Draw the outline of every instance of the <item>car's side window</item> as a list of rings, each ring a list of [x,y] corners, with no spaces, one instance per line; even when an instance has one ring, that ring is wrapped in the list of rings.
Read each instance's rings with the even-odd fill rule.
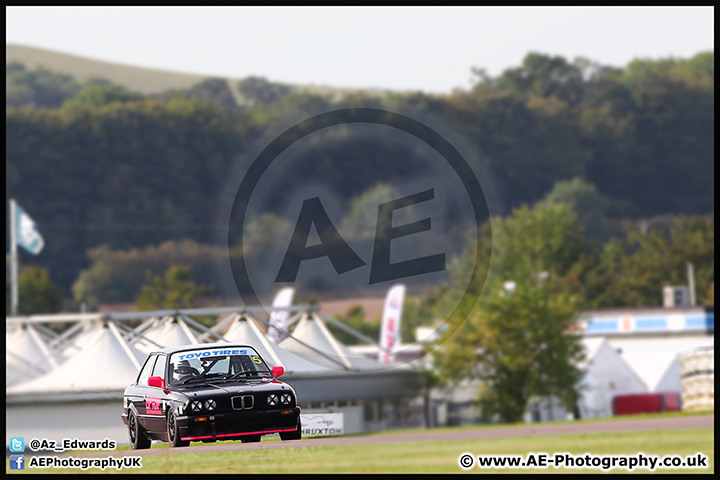
[[[158,376],[164,379],[165,377],[165,371],[166,355],[158,355],[157,360],[153,369],[151,376]]]
[[[138,377],[137,384],[140,386],[148,386],[148,379],[152,370],[154,366],[157,355],[151,355],[146,362],[141,371]]]

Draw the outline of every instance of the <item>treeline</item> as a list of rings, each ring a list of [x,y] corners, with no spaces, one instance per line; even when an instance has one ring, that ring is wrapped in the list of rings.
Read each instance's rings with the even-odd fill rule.
[[[662,305],[662,289],[665,284],[681,286],[688,284],[687,263],[694,265],[697,304],[714,305],[714,225],[710,218],[695,216],[669,216],[658,218],[640,229],[628,227],[623,237],[614,237],[601,243],[588,234],[582,217],[593,211],[586,208],[593,196],[592,189],[579,181],[560,183],[553,191],[533,205],[523,205],[504,217],[486,223],[481,227],[479,244],[470,241],[466,250],[449,261],[450,280],[407,299],[404,306],[401,335],[404,343],[415,342],[415,327],[438,325],[438,319],[450,320],[445,329],[438,331],[444,338],[443,344],[450,357],[468,355],[483,350],[470,348],[471,337],[488,326],[482,319],[478,319],[475,301],[462,303],[461,298],[465,292],[480,300],[479,307],[487,306],[487,301],[519,289],[526,291],[538,288],[544,302],[553,295],[566,296],[560,303],[552,303],[535,326],[528,313],[540,305],[535,299],[524,305],[522,315],[500,314],[498,326],[511,331],[521,322],[527,322],[528,330],[546,324],[550,318],[562,319],[561,325],[575,316],[564,308],[572,305],[571,310],[624,307],[654,307]],[[379,334],[380,318],[366,320],[360,306],[356,306],[337,318],[373,339]],[[336,328],[330,327],[345,344],[358,343],[358,339]],[[462,361],[453,364],[452,371],[474,366],[478,362]],[[467,286],[474,270],[485,282]],[[454,330],[467,321],[465,335],[453,336]],[[497,337],[478,337],[492,344]],[[476,264],[476,250],[479,246],[481,261]]]
[[[244,171],[253,159],[249,156],[280,127],[287,127],[290,119],[302,119],[333,108],[367,106],[399,111],[421,119],[431,117],[452,129],[479,157],[500,199],[493,213],[506,215],[521,204],[532,204],[547,195],[558,182],[576,179],[594,191],[594,207],[589,207],[585,230],[604,243],[613,232],[612,223],[591,220],[594,213],[613,220],[650,218],[670,214],[708,215],[714,211],[714,55],[711,51],[689,59],[637,60],[620,69],[605,67],[586,60],[567,61],[563,58],[530,53],[520,66],[493,78],[476,69],[474,88],[438,96],[415,93],[375,96],[359,93],[334,96],[305,93],[258,78],[245,79],[238,87],[244,103],[238,104],[225,79],[209,79],[189,89],[145,96],[98,78],[82,82],[44,70],[28,70],[17,62],[6,65],[6,196],[15,198],[37,222],[47,244],[40,257],[22,257],[49,270],[53,280],[68,297],[82,270],[94,268],[100,244],[109,251],[137,251],[169,241],[221,245],[223,240],[221,220],[229,207],[224,197],[229,178]],[[412,159],[389,148],[384,151],[341,130],[324,133],[325,146],[303,174],[336,187],[349,211],[353,200],[376,187],[380,179],[395,179],[418,167]],[[271,222],[283,223],[282,206],[295,179],[289,174],[269,205]],[[333,161],[342,152],[344,162]]]
[[[523,205],[504,217],[483,225],[479,243],[480,258],[493,260],[474,263],[475,244],[450,265],[451,281],[422,300],[421,311],[431,311],[439,318],[448,320],[437,331],[439,337],[432,351],[434,374],[429,378],[442,386],[473,378],[483,382],[477,397],[482,416],[488,421],[520,422],[531,398],[557,397],[570,410],[576,405],[579,395],[577,386],[585,373],[581,365],[589,360],[580,335],[566,334],[576,331],[578,313],[591,308],[662,305],[662,284],[687,285],[687,262],[694,264],[698,303],[711,306],[714,301],[714,227],[710,219],[701,217],[666,218],[665,227],[644,231],[630,231],[625,239],[614,238],[600,245],[588,242],[573,206],[553,194],[531,206]],[[487,280],[482,284],[470,284],[467,292],[479,300],[463,301],[461,296],[471,272]]]

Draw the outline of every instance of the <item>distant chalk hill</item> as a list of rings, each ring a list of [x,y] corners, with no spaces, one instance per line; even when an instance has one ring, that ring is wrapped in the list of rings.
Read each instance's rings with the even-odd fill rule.
[[[203,80],[206,76],[191,74],[171,72],[162,70],[132,66],[92,59],[45,49],[11,44],[6,44],[6,63],[16,60],[24,64],[31,69],[41,66],[55,72],[71,75],[77,80],[82,81],[90,77],[101,77],[132,90],[146,94],[155,93],[170,89],[179,89],[188,88]]]
[[[31,69],[43,67],[55,72],[71,75],[78,81],[83,81],[89,77],[101,77],[132,90],[145,94],[157,93],[172,89],[186,89],[212,76],[175,72],[158,69],[139,67],[88,58],[46,49],[14,44],[6,44],[6,62],[19,61]],[[340,88],[327,86],[305,85],[287,85],[292,88],[317,94],[339,95],[343,93],[360,92],[374,96],[383,96],[389,92],[385,90],[370,88],[366,89]],[[228,83],[237,100],[242,104],[242,95],[238,90],[238,83],[240,79],[228,78]]]

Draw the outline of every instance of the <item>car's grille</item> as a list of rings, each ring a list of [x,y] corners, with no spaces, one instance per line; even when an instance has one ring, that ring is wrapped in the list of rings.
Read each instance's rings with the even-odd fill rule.
[[[232,397],[231,402],[232,400],[232,408],[236,410],[248,409],[252,409],[254,406],[254,397],[251,395],[247,395],[241,396]]]

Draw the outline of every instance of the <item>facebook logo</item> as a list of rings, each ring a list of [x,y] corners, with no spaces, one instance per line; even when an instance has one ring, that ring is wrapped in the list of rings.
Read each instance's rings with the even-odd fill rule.
[[[24,445],[24,437],[11,437],[10,441],[9,450],[12,452],[23,452],[25,448]]]
[[[10,469],[13,470],[24,470],[24,455],[11,455],[10,458]]]

